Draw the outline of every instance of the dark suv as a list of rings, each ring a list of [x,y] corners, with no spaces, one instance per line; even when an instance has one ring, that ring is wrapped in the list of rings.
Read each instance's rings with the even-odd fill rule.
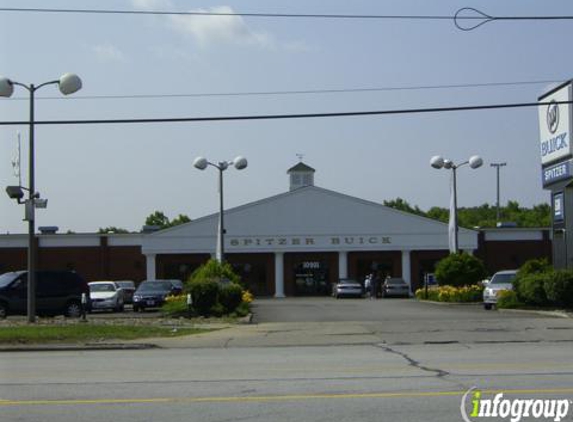
[[[87,282],[75,272],[69,271],[37,271],[36,276],[36,310],[37,314],[57,315],[62,314],[69,317],[81,317],[82,303],[82,294],[86,295],[87,301],[86,305],[89,309],[89,288]],[[0,319],[10,314],[27,314],[28,271],[18,271],[0,274]]]

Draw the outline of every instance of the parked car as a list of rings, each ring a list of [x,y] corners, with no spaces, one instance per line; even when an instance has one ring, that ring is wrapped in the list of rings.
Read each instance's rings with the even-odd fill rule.
[[[88,284],[83,278],[73,271],[37,271],[36,276],[36,314],[57,315],[62,314],[69,317],[80,317],[82,313],[82,294],[86,299],[86,311],[90,306],[90,294]],[[28,271],[6,272],[0,276],[0,319],[12,314],[20,314],[25,315],[27,311]]]
[[[173,286],[174,290],[173,289],[173,294],[177,295],[182,293],[184,289],[184,284],[181,280],[177,279],[166,279],[164,280],[157,280],[160,281],[166,281],[170,282]]]
[[[382,285],[382,297],[410,297],[410,286],[401,278],[394,277],[386,278]]]
[[[123,312],[124,308],[124,293],[119,285],[112,281],[96,281],[88,283],[90,291],[91,303],[91,310],[112,310],[118,312]]]
[[[362,297],[364,293],[364,289],[361,283],[360,283],[354,279],[344,278],[339,280],[333,287],[332,295],[337,299],[343,297]]]
[[[486,310],[490,310],[497,303],[498,295],[503,290],[513,290],[513,281],[517,275],[517,270],[503,270],[495,273],[490,280],[484,283],[485,286],[483,294],[483,305]]]
[[[176,290],[171,282],[163,280],[146,280],[140,284],[133,296],[133,308],[134,312],[142,311],[151,308],[160,308],[165,302],[167,296],[175,293]]]
[[[136,287],[134,282],[129,280],[118,280],[120,281],[115,281],[116,284],[120,286],[123,291],[124,301],[125,304],[129,304],[133,303],[133,297],[135,290],[136,292]]]

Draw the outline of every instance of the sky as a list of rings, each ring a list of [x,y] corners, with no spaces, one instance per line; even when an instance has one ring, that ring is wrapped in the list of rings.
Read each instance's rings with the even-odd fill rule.
[[[35,111],[37,121],[191,117],[344,112],[534,102],[557,82],[573,78],[573,55],[566,52],[573,35],[573,21],[494,21],[467,33],[456,28],[452,20],[355,20],[182,16],[19,13],[0,11],[0,74],[18,82],[37,85],[73,71],[83,79],[83,90],[64,98],[55,85],[42,87],[36,94]],[[430,157],[440,154],[459,164],[475,154],[482,156],[485,165],[475,170],[466,166],[458,169],[458,205],[496,204],[496,173],[492,162],[508,162],[501,172],[501,203],[513,200],[524,206],[549,202],[549,192],[542,189],[537,108],[527,108],[421,114],[380,115],[310,119],[95,125],[36,125],[36,188],[49,205],[36,213],[36,226],[58,226],[61,232],[95,232],[101,227],[115,226],[138,232],[149,214],[160,209],[170,218],[186,213],[192,220],[218,211],[217,171],[210,167],[202,172],[191,165],[198,155],[217,162],[244,155],[250,163],[242,172],[230,167],[224,174],[226,209],[288,191],[287,169],[296,164],[301,153],[305,163],[316,169],[315,185],[378,203],[399,197],[423,209],[449,206],[449,171],[430,168]],[[493,16],[573,15],[571,0],[439,0],[290,0],[193,1],[189,0],[0,0],[0,8],[65,8],[256,13],[399,15],[454,15],[461,7],[473,7]],[[24,125],[0,125],[0,179],[3,185],[18,185],[12,165],[21,133],[21,169],[24,186],[28,183],[28,127]],[[25,233],[24,208],[2,194],[0,198],[0,233]],[[28,92],[18,86],[10,99],[0,99],[0,122],[29,120]],[[296,94],[267,94],[280,91],[352,90],[367,88],[411,88],[385,90]],[[441,86],[510,83],[529,83],[479,87],[435,88]],[[262,92],[266,95],[215,95]]]

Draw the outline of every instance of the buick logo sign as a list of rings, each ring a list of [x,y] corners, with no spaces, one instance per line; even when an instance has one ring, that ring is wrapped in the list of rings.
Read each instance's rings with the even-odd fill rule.
[[[559,107],[557,103],[553,100],[548,106],[547,111],[547,124],[549,131],[553,134],[556,132],[559,125]]]

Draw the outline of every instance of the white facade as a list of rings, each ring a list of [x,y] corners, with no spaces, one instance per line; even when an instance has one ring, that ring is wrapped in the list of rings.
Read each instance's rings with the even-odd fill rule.
[[[314,186],[309,186],[225,211],[225,253],[275,253],[275,296],[284,297],[284,278],[283,259],[285,253],[338,252],[338,271],[340,278],[347,274],[348,252],[385,251],[401,251],[402,277],[410,283],[410,251],[448,250],[448,228],[446,224],[393,209],[385,206]],[[148,235],[143,238],[142,251],[147,257],[148,278],[154,278],[156,256],[163,254],[186,254],[213,253],[216,248],[218,215],[214,214],[185,224]],[[476,231],[459,229],[459,244],[461,250],[474,251],[478,246],[478,236]]]

